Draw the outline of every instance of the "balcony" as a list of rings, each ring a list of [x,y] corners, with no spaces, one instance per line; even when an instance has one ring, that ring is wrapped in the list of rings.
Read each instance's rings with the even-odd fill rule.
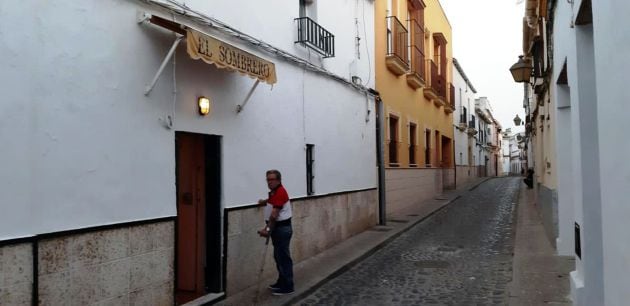
[[[297,22],[297,33],[298,39],[294,42],[303,44],[317,52],[325,58],[334,57],[335,55],[335,39],[333,34],[329,32],[310,18],[306,17],[301,17],[294,20]]]
[[[426,86],[426,79],[425,75],[426,71],[425,67],[424,46],[424,28],[415,20],[410,20],[412,32],[411,58],[411,71],[406,76],[408,85],[414,89],[420,88]]]
[[[453,85],[451,84],[449,84],[449,94],[446,106],[445,107],[445,111],[448,115],[448,113],[452,113],[455,109],[455,89]]]
[[[475,128],[476,124],[476,121],[474,117],[473,118],[473,119],[469,121],[468,132],[468,134],[472,136],[477,134],[477,132]]]
[[[459,123],[457,126],[457,130],[458,129],[462,132],[466,132],[468,125],[468,124],[466,121],[466,117],[464,114],[460,114],[460,118]]]
[[[439,107],[442,106],[446,106],[447,102],[446,84],[446,80],[444,75],[438,74],[435,84],[431,86],[435,86],[437,95],[437,99],[433,100],[435,105]]]
[[[438,96],[437,93],[436,84],[438,76],[438,68],[436,64],[435,64],[433,60],[428,59],[426,62],[426,66],[427,74],[426,74],[429,78],[428,82],[428,86],[424,88],[424,95],[427,99],[432,100],[436,100]]]
[[[408,59],[408,31],[395,16],[389,16],[387,19],[388,26],[387,35],[387,45],[386,66],[390,71],[399,76],[404,74],[409,70]]]

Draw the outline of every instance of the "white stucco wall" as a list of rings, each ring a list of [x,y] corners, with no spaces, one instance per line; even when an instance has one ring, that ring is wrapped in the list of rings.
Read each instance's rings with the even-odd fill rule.
[[[299,17],[299,1],[272,0],[268,1],[239,0],[221,1],[190,0],[178,0],[177,2],[184,3],[188,6],[227,23],[236,28],[248,34],[261,39],[279,48],[312,62],[346,78],[350,79],[351,66],[356,67],[356,73],[362,80],[367,87],[374,88],[375,77],[374,72],[374,1],[367,0],[323,1],[316,1],[317,16],[316,22],[335,36],[335,57],[324,59],[317,53],[294,42],[297,38],[297,27],[294,19]],[[357,34],[360,38],[360,60],[356,59],[356,39]],[[353,65],[354,60],[357,64]]]
[[[461,166],[469,166],[468,149],[469,143],[473,148],[474,153],[474,140],[471,140],[466,130],[462,131],[456,128],[460,124],[461,116],[463,112],[463,107],[467,108],[465,122],[467,125],[471,119],[471,115],[475,115],[475,99],[476,93],[468,85],[464,78],[456,67],[453,67],[453,85],[455,88],[455,94],[456,98],[455,103],[455,110],[453,113],[453,118],[455,141],[455,155],[456,165]]]
[[[475,100],[475,113],[477,122],[476,123],[478,132],[475,136],[475,147],[473,151],[475,155],[475,159],[476,165],[482,167],[486,165],[485,161],[487,157],[487,173],[489,176],[495,174],[494,167],[494,158],[487,141],[492,141],[493,137],[493,123],[485,121],[479,113],[480,111],[487,116],[488,113],[492,113],[490,102],[487,97],[480,97]],[[482,140],[481,134],[485,131],[485,135]]]
[[[574,254],[573,226],[575,222],[580,223],[582,258],[576,257],[576,271],[571,273],[572,298],[576,305],[598,305],[604,303],[604,296],[608,297],[608,283],[604,281],[607,271],[604,267],[608,261],[603,254],[607,252],[602,243],[609,240],[602,231],[603,218],[602,209],[608,206],[603,199],[607,185],[603,181],[611,177],[610,173],[604,173],[600,164],[606,163],[599,141],[616,134],[619,130],[599,130],[602,122],[613,123],[613,114],[600,114],[603,99],[610,99],[609,95],[602,98],[599,86],[610,83],[610,71],[616,70],[610,67],[602,68],[599,64],[608,62],[610,58],[595,51],[600,45],[606,47],[617,40],[605,40],[594,41],[593,38],[611,29],[604,30],[596,35],[592,29],[598,27],[596,17],[592,25],[578,25],[572,27],[582,1],[578,0],[574,4],[558,2],[554,19],[554,71],[552,82],[553,102],[559,108],[556,113],[556,149],[558,153],[558,179],[559,227],[558,252],[566,254]],[[566,60],[568,85],[557,85],[556,81]],[[608,11],[605,17],[601,16],[598,22],[610,23],[613,11]],[[613,281],[627,288],[628,281],[627,277]],[[614,266],[616,276],[624,274],[622,266]],[[605,305],[622,305],[615,302],[605,301]],[[612,154],[620,149],[617,141]],[[619,54],[616,48],[609,47],[612,53]],[[616,163],[615,169],[619,170],[621,163]],[[614,109],[615,112],[623,113],[621,109]],[[616,102],[606,100],[606,104]],[[616,63],[614,68],[621,69]],[[616,216],[621,212],[615,212]]]
[[[595,72],[597,79],[597,116],[599,148],[599,174],[601,182],[601,195],[604,278],[605,305],[626,305],[630,299],[630,244],[627,235],[630,229],[628,220],[630,209],[627,190],[630,185],[630,166],[626,161],[630,153],[630,142],[619,139],[619,133],[628,129],[627,117],[630,112],[629,95],[627,90],[628,76],[627,72],[630,67],[630,60],[627,56],[630,52],[630,34],[627,30],[630,25],[630,21],[626,18],[630,13],[630,3],[626,1],[607,1],[593,1]]]
[[[501,165],[502,169],[504,175],[509,175],[510,173],[510,147],[511,137],[508,133],[504,132],[505,137],[503,137],[502,142],[501,149],[502,161]]]
[[[306,195],[304,144],[315,144],[315,189],[317,194],[376,187],[374,123],[374,102],[354,89],[300,68],[233,40],[233,44],[276,63],[278,82],[273,88],[261,83],[241,114],[235,114],[236,104],[242,104],[254,81],[247,77],[189,59],[183,41],[177,50],[175,75],[170,62],[148,98],[143,92],[174,40],[173,33],[155,27],[136,23],[137,9],[162,14],[138,1],[117,0],[1,3],[0,4],[0,83],[5,88],[0,106],[0,139],[4,144],[0,150],[4,168],[0,175],[0,202],[4,211],[0,216],[0,240],[68,229],[175,215],[175,130],[223,135],[223,205],[227,207],[252,203],[266,195],[264,171],[272,167],[283,171],[284,182],[292,197]],[[271,15],[254,10],[259,2],[249,0],[247,18],[230,1],[230,8],[213,3],[211,12],[222,13],[226,22],[238,20],[236,27],[287,48],[293,47],[293,19],[296,14],[286,12],[286,18],[260,18]],[[321,5],[338,17],[340,26],[352,25],[345,32],[335,27],[337,57],[323,60],[325,67],[349,77],[348,59],[355,55],[354,39],[345,34],[354,32],[354,13],[345,10],[355,4]],[[207,117],[197,116],[196,99],[201,94],[213,99],[213,114]],[[260,3],[260,7],[281,17],[276,10],[288,10],[285,3]],[[174,110],[174,129],[166,129],[160,120]],[[371,2],[365,1],[366,21],[371,21]],[[374,70],[366,61],[359,65],[361,71]],[[175,80],[177,94],[173,106]],[[187,6],[199,5],[187,0]]]

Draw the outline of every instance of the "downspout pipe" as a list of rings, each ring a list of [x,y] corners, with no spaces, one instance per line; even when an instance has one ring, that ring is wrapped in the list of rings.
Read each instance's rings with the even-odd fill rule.
[[[456,191],[457,187],[457,173],[456,154],[456,141],[454,136],[453,139],[452,143],[453,145],[452,150],[452,154],[453,158],[452,159],[453,163],[454,175],[454,185],[453,187]]]
[[[384,123],[383,125],[384,117],[384,109],[383,102],[378,92],[373,89],[368,90],[375,96],[376,109],[377,109],[375,124],[376,124],[376,150],[377,156],[378,178],[378,191],[379,221],[379,225],[386,225],[386,195],[384,153]]]

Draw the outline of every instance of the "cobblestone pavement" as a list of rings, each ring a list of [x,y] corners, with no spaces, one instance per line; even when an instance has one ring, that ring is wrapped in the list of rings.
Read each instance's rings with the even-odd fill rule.
[[[295,305],[508,305],[508,284],[512,277],[512,256],[514,244],[515,215],[518,198],[519,178],[499,178],[486,182],[426,220],[420,223],[345,273],[323,285]]]

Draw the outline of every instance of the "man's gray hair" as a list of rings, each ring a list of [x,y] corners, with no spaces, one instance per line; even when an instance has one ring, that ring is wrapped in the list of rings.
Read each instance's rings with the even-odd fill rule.
[[[273,170],[268,170],[266,173],[267,177],[270,174],[274,174],[279,181],[282,181],[282,176],[279,170],[271,169]]]

